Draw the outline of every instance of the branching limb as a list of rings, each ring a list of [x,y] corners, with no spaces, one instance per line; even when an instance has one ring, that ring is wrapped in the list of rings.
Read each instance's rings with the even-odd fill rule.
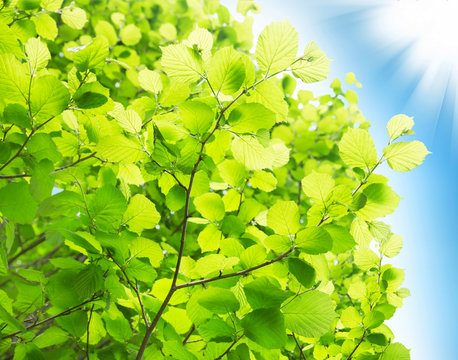
[[[361,337],[359,341],[353,350],[350,354],[346,359],[347,360],[351,360],[353,355],[359,347],[365,338],[367,333],[367,329],[365,329],[362,336]]]
[[[8,260],[8,264],[10,265],[11,264],[21,256],[29,251],[33,249],[40,244],[45,241],[45,237],[43,232],[42,234],[40,234],[37,240],[31,243],[31,244],[24,248],[17,254]]]
[[[301,356],[303,360],[307,360],[305,355],[294,333],[292,333],[292,336],[300,352]]]
[[[226,350],[225,352],[216,358],[214,359],[216,360],[220,360],[231,351],[231,350],[236,344],[244,335],[243,333],[241,336],[236,338]]]
[[[87,325],[86,338],[86,356],[88,360],[89,360],[89,345],[90,329],[90,325],[92,317],[94,306],[94,304],[92,304],[90,311],[89,317]]]

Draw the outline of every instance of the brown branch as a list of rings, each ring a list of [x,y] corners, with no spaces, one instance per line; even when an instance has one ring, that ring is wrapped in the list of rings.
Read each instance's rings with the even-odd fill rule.
[[[30,133],[23,144],[21,146],[17,152],[4,164],[0,167],[0,171],[1,171],[5,168],[14,160],[19,156],[31,138],[35,133],[37,131],[42,127],[45,125],[55,117],[56,116],[52,116],[52,117],[41,124],[31,131]]]
[[[190,330],[185,337],[182,343],[184,346],[187,343],[190,337],[193,333],[195,330],[195,325],[193,324]]]
[[[236,338],[226,350],[225,352],[216,358],[214,359],[216,360],[220,360],[231,351],[231,350],[236,344],[244,335],[243,333],[240,337]]]
[[[292,248],[278,257],[273,259],[253,267],[247,269],[232,273],[223,274],[210,278],[195,281],[177,285],[176,290],[192,286],[205,284],[206,283],[237,276],[242,276],[247,274],[253,271],[269,265],[282,260],[296,250],[296,248]]]
[[[89,330],[92,317],[94,306],[94,304],[92,304],[88,321],[87,325],[86,340],[86,356],[88,360],[89,360],[89,340],[90,332]]]
[[[39,245],[46,240],[45,239],[44,233],[41,233],[36,241],[32,242],[31,244],[24,248],[17,254],[8,260],[8,264],[10,265],[11,264],[21,256],[29,251]]]
[[[26,331],[28,331],[33,328],[40,326],[59,317],[68,315],[76,311],[80,310],[81,307],[96,300],[100,298],[100,294],[99,296],[94,296],[87,300],[66,310],[62,312],[45,319],[32,325],[28,327],[26,327]],[[18,331],[5,335],[1,337],[1,340],[13,337],[23,332],[19,329]]]
[[[301,356],[304,359],[302,360],[307,360],[305,355],[294,333],[292,333],[292,336],[300,352]]]
[[[346,359],[347,360],[351,360],[353,355],[356,351],[363,341],[366,335],[367,331],[367,329],[365,329],[362,336],[361,337],[359,341],[353,350],[350,354]]]
[[[132,283],[123,267],[117,262],[111,254],[112,253],[108,252],[108,255],[121,271],[123,274],[127,282],[132,289],[136,293],[139,304],[141,308],[142,314],[143,319],[147,328],[148,328],[149,324],[143,303],[141,299],[141,295],[137,287]]]

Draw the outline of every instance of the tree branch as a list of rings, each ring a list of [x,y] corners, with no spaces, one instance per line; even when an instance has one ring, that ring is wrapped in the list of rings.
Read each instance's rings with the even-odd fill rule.
[[[100,295],[96,296],[94,296],[87,300],[64,311],[58,314],[52,316],[34,324],[28,327],[26,327],[26,331],[28,331],[33,328],[40,326],[59,317],[68,315],[72,313],[73,312],[80,310],[81,307],[96,300],[100,298]],[[23,331],[19,330],[18,331],[5,335],[1,337],[2,341],[4,339],[11,338],[21,333]]]
[[[220,360],[231,351],[231,350],[236,344],[244,335],[243,333],[240,337],[236,338],[226,350],[225,352],[216,358],[214,359],[216,360]]]
[[[89,338],[90,334],[89,330],[92,317],[93,310],[94,308],[94,304],[92,304],[88,321],[87,325],[86,340],[86,356],[88,360],[89,360]]]
[[[237,276],[242,276],[247,274],[253,271],[269,265],[282,260],[296,250],[295,246],[289,250],[276,258],[273,259],[253,267],[243,270],[236,272],[231,273],[223,274],[210,278],[195,281],[177,285],[176,290],[192,286],[205,284],[206,283]]]
[[[184,346],[188,341],[188,340],[195,330],[195,325],[193,324],[190,330],[185,337],[182,343]]]
[[[141,308],[143,320],[144,320],[146,327],[150,326],[148,321],[143,303],[141,299],[141,295],[137,287],[132,283],[124,269],[114,258],[111,254],[112,253],[108,252],[108,255],[112,261],[116,264],[123,274],[126,280],[129,285],[133,290],[136,293],[139,304]]]
[[[292,336],[300,352],[301,356],[304,359],[302,360],[307,360],[305,355],[294,333],[292,333]]]
[[[367,329],[365,329],[362,336],[357,344],[353,350],[350,354],[346,359],[347,360],[351,360],[353,355],[358,348],[360,346],[364,339],[366,335],[367,331]]]
[[[21,256],[26,253],[40,244],[45,241],[45,238],[44,233],[41,233],[36,241],[32,242],[31,244],[24,248],[17,254],[8,260],[8,265],[10,265],[11,264]]]

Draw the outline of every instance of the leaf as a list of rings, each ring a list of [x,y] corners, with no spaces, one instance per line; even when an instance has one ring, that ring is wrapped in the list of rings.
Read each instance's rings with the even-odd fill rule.
[[[416,140],[409,142],[399,142],[388,145],[384,150],[384,157],[386,158],[389,165],[393,170],[397,171],[406,172],[411,170],[422,164],[427,154],[430,154],[426,147],[422,142]]]
[[[299,221],[299,213],[298,208],[296,203],[292,201],[280,201],[275,202],[277,203],[269,209],[267,215],[267,225],[274,230],[277,234],[284,235],[294,235],[298,231],[300,226]]]
[[[267,80],[262,82],[254,88],[247,99],[247,103],[259,103],[263,105],[270,110],[276,113],[277,122],[285,121],[288,113],[288,104],[284,99],[284,95],[283,91],[276,83],[271,80]]]
[[[58,34],[57,26],[55,20],[51,16],[46,13],[39,13],[41,14],[36,14],[31,18],[35,25],[36,31],[38,35],[48,40],[54,41]]]
[[[139,28],[133,24],[128,24],[128,25],[122,28],[120,34],[121,41],[126,45],[128,46],[132,46],[138,44],[141,39],[141,32]]]
[[[97,37],[90,43],[74,53],[73,54],[73,58],[74,64],[78,71],[83,72],[90,70],[94,70],[103,68],[105,61],[109,54],[108,43],[105,37]]]
[[[0,23],[0,54],[13,54],[20,57],[22,52],[18,42],[16,36],[9,26],[3,23]]]
[[[27,55],[30,66],[33,71],[46,67],[47,64],[51,57],[50,53],[46,44],[41,41],[40,38],[31,38],[26,41],[25,47],[25,51]]]
[[[131,256],[131,258],[148,258],[149,262],[154,267],[159,267],[161,262],[163,258],[163,252],[160,246],[155,242],[149,239],[141,237],[137,237],[133,241],[129,243],[129,247]],[[141,196],[137,194],[136,196]]]
[[[138,113],[131,109],[126,110],[122,110],[113,115],[119,125],[128,133],[137,134],[141,131],[142,124],[142,120],[138,114]]]
[[[22,64],[11,54],[0,54],[0,97],[17,103],[25,104],[25,100],[27,99],[29,81],[26,75],[26,64]]]
[[[211,33],[206,29],[197,27],[197,28],[190,33],[187,40],[186,44],[192,48],[194,46],[192,45],[197,45],[198,49],[202,50],[203,51],[207,51],[207,52],[211,50],[213,45],[213,37]]]
[[[333,309],[332,300],[328,295],[316,290],[314,290],[302,294],[296,297],[292,300],[284,305],[282,309],[285,319],[286,328],[298,335],[309,337],[319,337],[330,331],[333,322],[336,315]]]
[[[261,104],[255,103],[246,103],[238,106],[232,110],[227,121],[231,126],[232,131],[239,133],[256,133],[260,129],[271,129],[276,122],[276,118],[274,113]]]
[[[129,139],[122,135],[113,135],[111,136],[106,136],[101,138],[97,145],[97,150],[98,156],[111,162],[129,163],[133,163],[139,161],[144,157],[144,153],[141,145]]]
[[[329,66],[331,62],[323,51],[319,49],[318,45],[314,41],[310,41],[312,42],[308,43],[300,60],[299,60],[291,66],[293,75],[299,78],[306,83],[311,83],[321,81],[326,79],[329,73]]]
[[[381,357],[381,360],[409,360],[411,359],[410,354],[410,350],[409,350],[403,345],[399,343],[391,343],[386,349],[383,353]]]
[[[213,224],[208,224],[199,234],[197,240],[202,252],[202,253],[210,251],[215,251],[219,249],[220,241],[223,237],[221,231]]]
[[[199,326],[199,335],[208,342],[212,341],[217,342],[228,342],[232,341],[233,335],[233,329],[225,322],[221,320],[217,319],[212,319],[204,323]]]
[[[347,251],[352,249],[356,244],[356,243],[353,237],[350,233],[345,227],[336,225],[326,225],[324,228],[332,238],[332,247],[331,251],[336,254],[343,253]]]
[[[160,76],[158,72],[149,70],[150,69],[142,69],[138,74],[138,80],[141,87],[145,90],[153,93],[156,94],[160,93],[162,90],[162,81]]]
[[[198,300],[198,304],[214,313],[219,314],[225,314],[239,310],[240,306],[239,302],[232,291],[226,289],[214,287],[210,287],[199,294]]]
[[[280,288],[280,285],[276,279],[268,277],[260,277],[246,284],[243,288],[245,294],[248,302],[253,310],[258,309],[279,308],[285,299],[288,298],[288,294]]]
[[[74,6],[70,6],[62,9],[62,12],[61,17],[63,22],[68,25],[72,28],[74,29],[81,30],[84,26],[87,21],[87,17],[86,12],[82,9]]]
[[[274,22],[267,26],[261,33],[257,43],[255,56],[260,69],[264,72],[272,74],[287,68],[292,64],[296,57],[298,49],[298,34],[292,25],[287,20],[283,22]]]
[[[80,299],[85,299],[90,297],[99,290],[103,288],[104,281],[103,274],[102,270],[98,266],[94,265],[89,265],[79,272],[75,279],[73,286]]]
[[[2,322],[6,322],[9,326],[13,328],[13,330],[18,330],[24,332],[26,331],[25,327],[17,320],[0,304],[0,320],[2,320]]]
[[[37,208],[37,204],[29,192],[29,186],[24,180],[19,182],[8,183],[7,185],[0,189],[0,210],[1,214],[10,220],[10,221],[22,224],[28,224],[33,222]]]
[[[307,289],[311,288],[315,282],[316,272],[313,266],[309,263],[301,259],[297,258],[288,258],[288,266],[289,270],[295,277],[299,282],[301,284]]]
[[[204,66],[201,57],[195,52],[186,46],[181,44],[171,45],[165,47],[161,47],[162,55],[161,65],[169,77],[177,81],[183,82],[188,84],[196,81],[200,79],[204,72]]]
[[[409,117],[403,114],[399,114],[392,117],[389,121],[387,125],[388,136],[393,140],[394,140],[404,135],[409,135],[414,125],[413,117]]]
[[[102,186],[95,193],[95,195],[89,203],[89,211],[94,222],[99,230],[106,231],[113,231],[118,229],[121,223],[122,215],[126,208],[127,207],[125,198],[119,190],[113,186],[109,185]]]
[[[160,221],[161,217],[156,209],[155,204],[143,195],[141,194],[137,194],[132,197],[126,210],[123,216],[123,222],[128,225],[130,230],[139,234],[140,234],[143,229],[151,229],[155,227]]]
[[[397,256],[400,252],[402,248],[403,244],[403,239],[400,235],[392,234],[386,241],[382,242],[380,249],[381,253],[390,258]]]
[[[372,329],[376,328],[382,324],[385,319],[384,314],[378,311],[372,310],[363,318],[363,324],[366,329]]]
[[[47,75],[40,77],[33,82],[31,93],[31,105],[32,115],[38,120],[47,120],[60,114],[65,110],[70,100],[70,95],[66,87],[53,75]]]
[[[380,262],[379,258],[373,251],[368,248],[360,248],[355,251],[354,256],[354,261],[357,266],[361,269],[365,271],[372,269],[370,268],[378,267]]]
[[[309,254],[320,254],[325,253],[331,250],[333,245],[333,241],[331,237],[327,231],[321,227],[309,227],[297,233],[295,242],[297,247],[305,252]]]
[[[213,123],[214,119],[214,113],[212,109],[204,103],[197,101],[188,101],[179,105],[179,113],[182,120],[186,128],[193,134],[205,134],[210,128]]]
[[[196,208],[201,214],[205,218],[213,222],[222,220],[225,215],[225,209],[224,204],[221,198],[218,194],[212,193],[206,193],[194,199],[194,204]]]
[[[245,69],[244,64],[241,59],[241,55],[231,47],[224,47],[216,52],[212,58],[208,72],[208,78],[211,85],[216,94],[222,93],[226,95],[231,95],[239,90],[245,79]]]
[[[335,184],[334,179],[330,175],[316,172],[317,171],[312,171],[312,173],[306,176],[301,182],[303,191],[314,203],[321,204],[326,207],[326,202]]]
[[[240,163],[235,160],[231,160],[225,159],[224,161],[217,165],[218,170],[220,175],[224,182],[231,186],[236,187],[241,186],[243,182],[246,178],[248,174],[247,170],[244,165]]]
[[[268,192],[275,190],[277,184],[277,180],[273,174],[269,172],[263,171],[258,171],[253,171],[253,175],[250,180],[250,183],[253,188],[257,188],[263,191]]]
[[[249,313],[242,319],[241,324],[245,335],[251,340],[267,349],[278,349],[283,347],[286,342],[286,336],[285,321],[283,316],[278,309],[258,309]]]
[[[275,156],[271,147],[266,148],[262,145],[259,142],[255,137],[249,136],[242,136],[236,138],[232,141],[231,148],[235,160],[245,165],[246,168],[250,170],[256,170],[271,169],[275,158]]]
[[[364,220],[370,220],[391,214],[397,208],[400,198],[388,185],[381,183],[374,183],[366,187],[362,192],[367,199],[364,207],[357,211],[356,213],[358,217]]]
[[[353,168],[372,169],[377,162],[377,152],[371,136],[367,131],[360,129],[349,129],[342,138],[339,144],[340,155],[343,161],[349,166]]]

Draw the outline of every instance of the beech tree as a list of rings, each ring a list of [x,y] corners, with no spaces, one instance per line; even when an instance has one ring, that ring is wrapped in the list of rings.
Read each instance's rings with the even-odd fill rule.
[[[375,173],[380,164],[387,162],[394,171],[409,171],[422,163],[429,151],[417,140],[399,141],[412,133],[413,118],[398,114],[388,121],[387,147],[377,150],[368,131],[369,123],[357,107],[358,97],[352,89],[344,90],[339,80],[334,80],[328,95],[315,96],[306,84],[325,80],[331,61],[311,40],[303,51],[298,49],[298,33],[287,20],[267,25],[255,42],[251,31],[253,17],[260,7],[251,0],[239,1],[237,9],[245,18],[237,22],[218,0],[0,0],[0,352],[3,359],[261,359],[410,360],[409,350],[397,341],[386,323],[410,292],[402,287],[405,272],[387,263],[402,250],[402,238],[380,219],[396,210],[400,198],[389,185],[386,177]],[[353,73],[347,74],[345,87],[360,86]]]

